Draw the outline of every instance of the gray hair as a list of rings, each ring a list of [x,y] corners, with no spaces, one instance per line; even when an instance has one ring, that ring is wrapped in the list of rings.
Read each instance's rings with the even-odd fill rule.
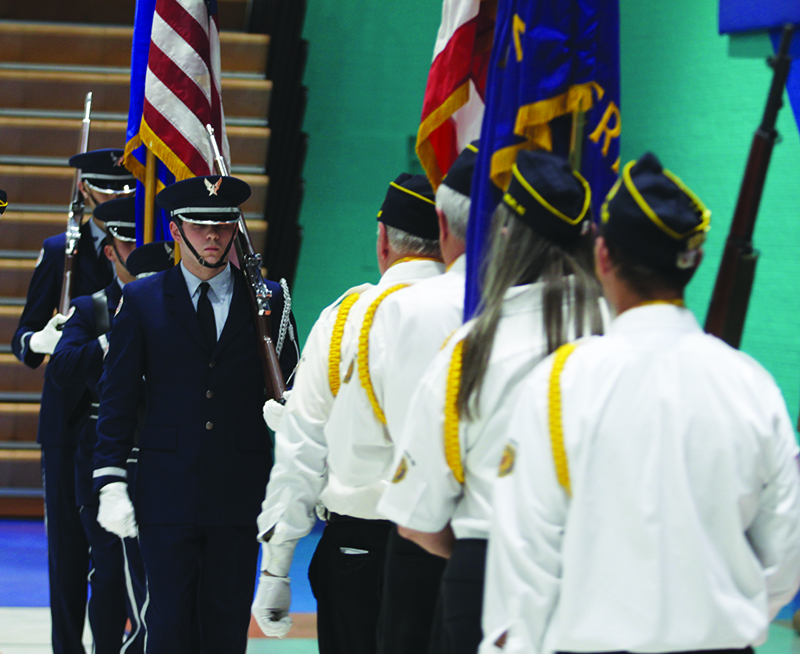
[[[437,258],[441,258],[441,253],[438,239],[435,240],[425,239],[388,225],[384,224],[389,244],[395,251],[405,256],[416,256]]]
[[[439,186],[436,192],[436,207],[444,214],[449,228],[453,233],[456,238],[462,241],[466,241],[467,227],[470,211],[471,202],[470,197],[466,196],[442,183]]]

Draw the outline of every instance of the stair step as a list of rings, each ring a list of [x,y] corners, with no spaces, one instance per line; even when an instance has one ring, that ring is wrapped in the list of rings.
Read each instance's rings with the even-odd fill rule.
[[[66,212],[50,213],[23,213],[16,210],[8,210],[0,219],[0,234],[2,234],[2,242],[4,247],[25,250],[30,250],[41,248],[44,239],[64,231],[66,227]],[[1,298],[0,303],[4,303],[5,298]]]
[[[17,392],[2,390],[0,393],[0,403],[40,404],[41,399],[41,392]]]
[[[23,118],[63,119],[81,121],[83,116],[83,112],[75,109],[42,109],[19,107],[0,107],[0,117]],[[242,117],[226,115],[226,126],[265,127],[269,124],[265,116]],[[92,111],[92,122],[101,121],[127,121],[127,109],[123,112]]]
[[[43,21],[75,24],[79,23],[95,25],[116,25],[133,26],[136,0],[83,0],[79,3],[67,2],[63,0],[35,0],[35,2],[24,2],[4,3],[3,17],[13,21]],[[247,0],[217,0],[220,29],[242,31],[245,25],[245,19],[247,12]]]
[[[71,196],[74,169],[67,167],[45,166],[18,166],[0,165],[0,178],[8,197],[10,206],[14,208],[34,201],[39,205],[52,205],[54,209],[63,206],[66,212],[66,202]],[[268,181],[267,175],[241,174],[237,175],[252,187],[252,195],[243,206],[244,211],[263,215],[265,204]],[[18,295],[16,292],[9,295]],[[4,292],[0,290],[0,296]]]
[[[0,25],[0,55],[3,61],[44,64],[56,61],[63,64],[129,67],[133,28],[125,27],[78,25],[26,22],[2,21]],[[222,31],[220,35],[220,59],[223,72],[235,71],[259,74],[264,78],[270,38],[266,35]]]
[[[0,377],[4,391],[13,391],[32,392],[41,391],[43,383],[45,366],[42,365],[35,369],[31,369],[16,359],[13,354],[0,354]]]
[[[93,91],[93,108],[100,112],[110,112],[127,113],[129,101],[129,74],[101,74],[68,72],[0,70],[0,108],[23,108],[45,110],[60,110],[83,106],[87,91]],[[272,85],[268,80],[223,79],[221,83],[226,116],[261,117],[268,115],[269,101]]]
[[[0,343],[6,344],[10,344],[17,327],[23,308],[22,306],[16,306],[0,305]]]
[[[5,402],[0,404],[0,450],[14,448],[37,448],[36,439],[40,407],[39,403],[13,403]]]
[[[10,259],[0,259],[0,295],[7,296],[12,296],[25,297],[35,265],[34,261]]]
[[[55,118],[29,118],[0,116],[0,164],[6,163],[16,156],[15,164],[25,164],[24,158],[28,158],[28,164],[45,165],[67,165],[67,159],[76,152],[81,121]],[[265,127],[228,126],[227,130],[234,170],[245,166],[260,167],[262,173],[267,157],[270,129]],[[92,120],[89,149],[120,148],[125,146],[127,121],[102,121]]]

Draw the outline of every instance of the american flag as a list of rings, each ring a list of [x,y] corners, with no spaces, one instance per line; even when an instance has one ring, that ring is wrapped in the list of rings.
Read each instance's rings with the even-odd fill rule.
[[[205,125],[212,124],[220,150],[229,162],[229,154],[221,96],[219,35],[216,0],[138,0],[134,28],[134,44],[132,60],[131,95],[125,163],[141,181],[144,177],[144,158],[139,146],[149,148],[177,180],[213,173],[213,152],[208,141]]]
[[[441,23],[434,48],[433,62],[429,74],[423,105],[421,121],[417,136],[416,151],[431,183],[436,188],[461,150],[479,136],[484,109],[484,95],[498,0],[443,0]]]

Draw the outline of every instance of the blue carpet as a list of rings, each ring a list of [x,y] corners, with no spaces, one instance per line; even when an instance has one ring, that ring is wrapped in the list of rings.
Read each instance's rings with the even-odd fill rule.
[[[46,536],[43,522],[27,520],[0,520],[0,607],[49,607]],[[316,604],[308,582],[307,574],[308,566],[325,523],[318,522],[310,535],[298,542],[291,570],[292,612],[316,612]]]

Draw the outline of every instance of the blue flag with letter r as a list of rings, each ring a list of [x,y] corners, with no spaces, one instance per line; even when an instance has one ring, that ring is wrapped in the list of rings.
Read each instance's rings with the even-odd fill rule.
[[[565,157],[569,155],[573,120],[582,114],[585,120],[579,169],[591,186],[595,213],[616,179],[619,166],[619,140],[621,129],[619,72],[619,0],[499,0],[493,48],[488,76],[479,152],[473,179],[471,212],[467,238],[467,284],[465,300],[465,320],[475,312],[480,298],[478,277],[490,220],[501,190],[507,189],[516,155],[520,149],[547,149]]]

